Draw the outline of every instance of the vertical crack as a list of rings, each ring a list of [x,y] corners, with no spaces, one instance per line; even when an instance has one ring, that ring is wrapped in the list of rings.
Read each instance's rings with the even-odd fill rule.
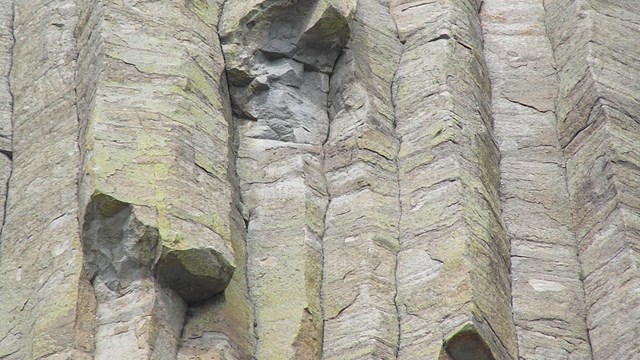
[[[488,104],[490,111],[489,115],[490,119],[487,129],[491,140],[495,147],[498,156],[497,165],[497,170],[499,174],[499,182],[502,177],[502,167],[501,165],[503,156],[502,151],[495,138],[494,127],[495,121],[493,111],[493,84],[486,61],[485,51],[485,42],[486,30],[484,26],[482,13],[486,4],[483,0],[478,10],[478,16],[480,23],[481,36],[480,43],[484,67],[486,71],[486,78],[488,85]],[[513,281],[511,260],[511,237],[507,230],[504,220],[503,203],[500,199],[502,190],[503,190],[499,183],[497,186],[497,193],[498,213],[493,214],[499,222],[500,226],[506,237],[508,250],[505,266],[506,267],[509,284],[509,291],[508,298],[512,325],[516,325],[516,319],[513,300]],[[508,348],[501,337],[497,336],[497,332],[493,328],[489,320],[483,317],[484,322],[486,323],[504,348]],[[517,104],[542,112],[533,106],[519,103]],[[520,348],[518,344],[515,349],[516,353],[515,356],[517,359]],[[489,200],[485,198],[485,201],[489,202]],[[506,100],[510,101],[505,97]]]
[[[10,142],[10,150],[7,150],[8,154],[4,151],[1,152],[10,160],[10,167],[8,176],[4,185],[5,186],[2,222],[0,225],[0,244],[2,241],[2,236],[6,222],[9,204],[9,188],[13,171],[14,162],[13,161],[13,140],[14,118],[14,96],[12,88],[11,75],[13,70],[14,58],[14,51],[16,39],[15,36],[15,23],[16,5],[14,0],[11,7],[10,30],[11,28],[11,44],[8,51],[9,57],[9,72],[7,75],[7,84],[10,100],[9,110],[10,112],[10,118],[9,122],[11,127]]]
[[[401,243],[402,229],[401,227],[403,215],[403,205],[401,193],[400,168],[400,152],[402,145],[402,137],[397,135],[397,127],[396,98],[396,92],[394,89],[397,73],[399,69],[406,46],[400,39],[400,35],[395,17],[391,15],[391,10],[387,6],[388,15],[391,19],[395,27],[395,33],[398,40],[402,45],[402,50],[395,67],[395,71],[390,86],[390,92],[393,118],[394,133],[394,137],[397,141],[397,150],[395,156],[395,164],[398,208],[399,210],[397,225],[397,234],[398,248],[396,252],[394,276],[395,278],[395,292],[393,300],[396,312],[397,326],[397,339],[395,353],[395,357],[398,358],[401,347],[402,334],[401,311],[400,313],[398,278],[399,254],[402,249]]]
[[[249,334],[253,347],[251,356],[255,356],[256,350],[255,348],[257,340],[256,333],[256,308],[253,300],[254,298],[249,280],[249,254],[247,240],[247,235],[251,221],[252,213],[245,214],[243,195],[240,186],[239,180],[240,178],[237,172],[237,165],[240,133],[232,110],[234,106],[234,100],[230,93],[231,86],[230,77],[228,68],[225,65],[224,74],[225,85],[226,91],[223,98],[226,99],[229,109],[229,143],[231,150],[229,154],[229,161],[233,171],[229,174],[233,176],[232,187],[234,192],[233,196],[238,203],[231,206],[236,206],[243,224],[238,224],[244,226],[242,230],[242,237],[241,241],[243,245],[242,249],[244,262],[242,265],[244,276],[243,282],[247,293],[247,301],[250,308],[250,315]],[[220,11],[218,19],[218,26],[216,35],[221,47],[224,42],[220,32],[220,21],[224,16],[231,2],[228,0],[223,0],[218,2],[220,3]],[[221,50],[225,64],[230,63],[225,51]]]
[[[332,200],[332,196],[329,190],[329,184],[327,179],[325,167],[326,151],[326,146],[329,140],[332,125],[334,118],[330,112],[331,99],[329,95],[331,92],[333,85],[332,77],[337,65],[346,52],[342,50],[331,67],[331,72],[328,74],[329,80],[327,95],[327,100],[325,106],[328,122],[328,124],[326,136],[321,145],[322,147],[321,166],[324,186],[325,186],[326,199],[327,199],[324,211],[323,228],[322,234],[320,234],[321,244],[320,242],[322,260],[320,272],[320,308],[322,323],[320,346],[320,359],[323,358],[326,319],[325,315],[323,294],[324,290],[325,258],[325,236],[327,228],[327,219],[328,213]]]

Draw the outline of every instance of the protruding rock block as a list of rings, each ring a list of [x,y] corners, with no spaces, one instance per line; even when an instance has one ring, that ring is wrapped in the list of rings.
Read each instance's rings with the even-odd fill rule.
[[[230,1],[226,3],[220,31],[231,86],[230,90],[234,112],[239,117],[257,122],[246,135],[255,138],[290,142],[320,144],[325,140],[329,125],[326,111],[327,93],[329,89],[329,75],[339,54],[349,38],[351,21],[355,10],[355,0],[323,0],[295,2],[281,1],[265,2],[256,8],[243,1]]]
[[[232,259],[224,256],[220,252],[210,248],[191,248],[184,250],[164,250],[158,264],[158,273],[161,279],[190,304],[210,298],[214,295],[223,291],[227,286],[233,274],[234,268]]]
[[[189,303],[205,300],[224,290],[229,282],[235,267],[228,251],[214,249],[210,247],[196,248],[191,247],[181,250],[177,245],[170,249],[162,246],[154,211],[148,208],[124,203],[105,195],[94,195],[90,208],[85,217],[84,250],[87,276],[92,279],[99,274],[103,277],[107,276],[112,280],[106,280],[112,290],[127,288],[130,280],[150,276],[156,271],[162,282],[171,288]]]
[[[153,213],[149,208],[136,207],[104,195],[94,195],[85,215],[83,231],[84,272],[89,279],[94,279],[99,275],[111,290],[118,291],[128,288],[134,280],[150,276],[160,253],[159,237],[157,226],[147,224],[149,220],[153,221]]]

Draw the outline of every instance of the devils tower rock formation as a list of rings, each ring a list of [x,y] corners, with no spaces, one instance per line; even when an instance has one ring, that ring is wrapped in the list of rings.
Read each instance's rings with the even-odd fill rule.
[[[633,0],[1,0],[0,9],[0,360],[47,359],[254,359],[613,360],[640,359],[640,4]]]

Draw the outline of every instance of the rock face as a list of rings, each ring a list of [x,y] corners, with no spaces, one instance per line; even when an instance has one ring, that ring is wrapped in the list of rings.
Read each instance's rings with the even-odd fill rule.
[[[187,0],[183,1],[3,0],[0,11],[0,359],[419,359],[450,360],[637,359],[640,355],[640,12],[635,0]]]

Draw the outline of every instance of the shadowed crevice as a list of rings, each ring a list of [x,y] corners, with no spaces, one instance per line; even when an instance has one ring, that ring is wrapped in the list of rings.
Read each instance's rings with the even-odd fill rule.
[[[440,357],[440,360],[496,360],[486,343],[478,333],[474,327],[470,326],[466,326],[444,342],[443,347],[443,356]]]

